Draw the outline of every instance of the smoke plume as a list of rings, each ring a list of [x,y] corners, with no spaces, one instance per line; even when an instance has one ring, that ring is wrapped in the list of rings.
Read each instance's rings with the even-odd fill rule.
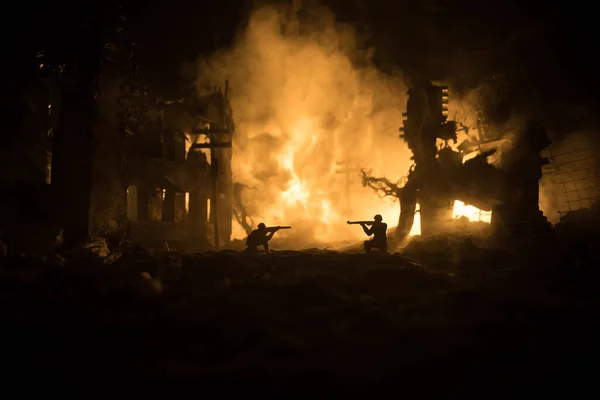
[[[396,179],[406,174],[411,164],[411,152],[398,136],[406,103],[406,91],[402,76],[391,76],[378,71],[372,63],[373,49],[363,49],[352,26],[337,22],[332,12],[324,7],[314,8],[262,6],[252,11],[246,29],[240,34],[232,48],[222,49],[211,56],[197,61],[197,89],[202,91],[229,80],[231,105],[236,126],[233,148],[233,172],[235,181],[257,189],[246,193],[249,212],[259,221],[270,224],[293,225],[294,229],[277,235],[295,235],[296,245],[301,246],[311,243],[332,243],[341,238],[356,238],[363,234],[360,229],[343,227],[347,218],[365,220],[378,213],[394,225],[400,208],[389,200],[380,199],[368,189],[361,187],[358,168],[372,169],[374,173]],[[346,187],[345,176],[336,162],[353,160],[350,186]],[[350,195],[348,211],[347,189]]]

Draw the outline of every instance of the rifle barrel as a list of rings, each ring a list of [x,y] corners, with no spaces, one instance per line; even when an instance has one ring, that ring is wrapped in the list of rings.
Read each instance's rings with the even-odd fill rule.
[[[347,224],[351,225],[356,224],[366,224],[370,225],[374,224],[374,221],[347,221]]]

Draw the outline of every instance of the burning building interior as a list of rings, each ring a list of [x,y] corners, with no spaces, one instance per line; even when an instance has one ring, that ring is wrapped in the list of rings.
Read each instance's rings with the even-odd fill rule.
[[[488,6],[429,2],[248,1],[231,0],[211,5],[131,1],[84,5],[70,17],[48,5],[23,27],[33,35],[5,51],[12,61],[4,78],[0,190],[0,279],[5,309],[3,316],[10,369],[17,376],[40,375],[58,382],[185,377],[222,390],[248,383],[258,391],[303,394],[373,392],[390,387],[425,396],[511,394],[517,389],[539,392],[594,390],[587,363],[596,359],[594,314],[600,307],[597,291],[600,194],[596,67],[582,45],[586,23],[559,30],[572,17],[563,10],[508,4],[492,12]]]

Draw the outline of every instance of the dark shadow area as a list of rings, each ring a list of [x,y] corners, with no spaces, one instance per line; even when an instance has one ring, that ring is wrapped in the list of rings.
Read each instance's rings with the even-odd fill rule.
[[[479,395],[494,386],[493,396],[519,392],[545,394],[560,390],[573,394],[593,389],[589,365],[598,355],[596,341],[598,330],[593,317],[600,307],[595,291],[596,270],[592,265],[573,262],[573,255],[548,251],[515,254],[451,244],[442,250],[429,242],[418,251],[405,251],[420,264],[402,255],[367,255],[317,251],[292,252],[280,251],[267,255],[246,256],[230,252],[194,254],[125,252],[107,261],[90,255],[59,266],[32,259],[21,259],[16,265],[2,268],[2,301],[12,306],[2,313],[3,335],[10,346],[5,350],[4,363],[11,366],[9,376],[37,375],[59,382],[109,383],[151,378],[154,385],[191,379],[207,388],[232,392],[242,385],[259,393],[311,394],[325,389],[330,393],[376,393],[393,389],[424,395]]]
[[[4,382],[24,390],[51,392],[44,384],[84,394],[110,388],[112,396],[125,386],[155,396],[161,389],[195,395],[227,394],[331,397],[400,396],[475,398],[594,395],[598,347],[600,209],[598,85],[594,12],[574,2],[555,9],[539,2],[509,3],[382,1],[296,1],[144,2],[132,1],[17,6],[21,22],[1,25],[7,42],[0,97],[0,327]],[[350,200],[354,189],[394,200],[388,211]],[[457,202],[475,209],[479,216],[455,213]],[[366,153],[375,171],[348,156]],[[295,71],[304,55],[308,74],[280,73]],[[468,108],[469,123],[448,111]],[[372,221],[353,221],[350,215],[375,216]],[[339,226],[359,232],[354,236],[335,231]],[[313,68],[316,58],[327,74]]]

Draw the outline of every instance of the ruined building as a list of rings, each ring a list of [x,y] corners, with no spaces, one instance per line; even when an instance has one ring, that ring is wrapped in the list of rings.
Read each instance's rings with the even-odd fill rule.
[[[543,151],[543,155],[549,162],[543,166],[542,186],[544,190],[543,202],[549,219],[554,223],[569,212],[591,207],[600,201],[600,177],[598,160],[596,156],[598,152],[597,145],[588,132],[574,132],[563,139],[552,144]]]
[[[447,142],[457,141],[456,122],[447,120],[448,88],[434,85],[426,81],[415,84],[411,87],[401,136],[407,143],[413,154],[414,164],[400,192],[401,214],[396,240],[402,242],[412,227],[417,202],[420,206],[421,228],[422,235],[428,236],[452,230],[452,214],[454,201],[458,200],[486,211],[492,211],[492,228],[505,236],[526,238],[547,232],[550,225],[539,209],[539,182],[544,161],[539,153],[549,145],[545,129],[535,124],[530,124],[521,132],[516,133],[512,141],[490,135],[480,127],[479,137],[466,140],[458,145],[458,150],[452,149]],[[488,157],[499,151],[501,155],[499,164],[495,166],[487,162]],[[479,154],[463,163],[464,156],[475,151]]]
[[[454,201],[450,182],[454,180],[452,175],[462,162],[462,155],[453,151],[449,148],[439,151],[438,146],[439,139],[446,142],[452,139],[456,141],[456,123],[447,120],[447,109],[448,95],[447,88],[437,86],[425,81],[414,85],[410,88],[404,123],[401,136],[407,143],[413,154],[414,165],[405,183],[400,197],[401,207],[401,218],[397,236],[400,241],[409,233],[413,223],[417,202],[420,206],[421,229],[422,235],[430,235],[444,230],[446,225],[451,221]]]
[[[178,246],[195,249],[204,249],[212,246],[219,248],[229,244],[232,228],[232,203],[231,146],[233,127],[226,86],[224,90],[217,87],[212,94],[191,100],[159,104],[157,117],[149,124],[141,135],[132,135],[129,139],[127,157],[128,173],[127,206],[128,234],[133,241],[143,243],[167,243],[169,247]]]
[[[231,141],[234,130],[226,86],[204,96],[192,96],[183,100],[168,102],[154,98],[148,89],[132,84],[116,85],[122,78],[122,72],[114,66],[105,67],[99,85],[101,96],[94,96],[98,103],[84,121],[75,107],[81,102],[80,97],[69,98],[71,91],[79,96],[79,84],[58,86],[59,71],[40,64],[39,69],[27,82],[32,89],[28,92],[17,86],[20,95],[9,99],[18,108],[4,133],[9,137],[7,149],[0,157],[4,168],[0,186],[4,193],[0,218],[0,232],[13,252],[46,252],[61,230],[71,228],[79,233],[78,238],[84,238],[88,235],[122,238],[128,237],[139,243],[168,245],[202,249],[226,246],[230,240],[232,225]],[[94,137],[83,136],[82,127],[90,130]]]
[[[539,208],[539,182],[542,177],[542,166],[549,161],[540,156],[540,152],[550,144],[545,128],[531,122],[515,138],[510,149],[506,149],[502,154],[501,166],[503,173],[503,178],[500,184],[502,189],[500,197],[492,206],[492,227],[508,235],[509,240],[514,241],[527,240],[539,235],[545,235],[549,232],[550,224]]]

